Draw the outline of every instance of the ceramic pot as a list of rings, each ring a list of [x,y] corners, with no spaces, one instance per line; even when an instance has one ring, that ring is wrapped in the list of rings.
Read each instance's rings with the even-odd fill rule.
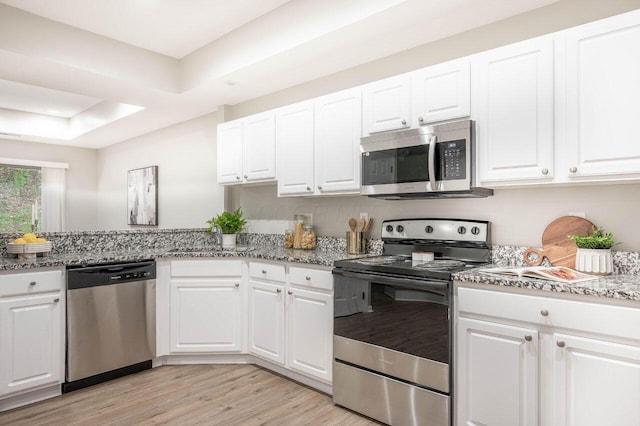
[[[223,234],[222,237],[222,248],[228,250],[235,250],[236,248],[236,234]]]
[[[576,255],[576,264],[575,269],[582,272],[599,275],[606,275],[611,274],[613,269],[611,249],[584,249],[578,248]]]

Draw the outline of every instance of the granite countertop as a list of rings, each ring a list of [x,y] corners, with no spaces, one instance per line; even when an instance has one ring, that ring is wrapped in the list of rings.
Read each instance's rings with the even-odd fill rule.
[[[472,269],[453,274],[454,280],[466,283],[473,283],[494,285],[504,287],[513,287],[546,291],[557,293],[565,293],[625,300],[640,301],[640,275],[625,275],[617,274],[606,276],[593,280],[571,284],[535,278],[511,276],[477,271],[479,269]]]
[[[123,262],[130,262],[154,259],[169,258],[190,258],[211,257],[218,258],[233,257],[252,258],[327,266],[332,266],[335,260],[357,258],[367,255],[349,255],[341,250],[306,250],[286,249],[281,246],[257,246],[255,247],[240,247],[236,250],[231,251],[212,248],[195,247],[168,249],[150,249],[86,252],[70,252],[58,254],[50,254],[45,257],[39,257],[33,260],[23,260],[8,258],[0,258],[0,271],[7,270],[19,270],[44,267],[77,266]]]

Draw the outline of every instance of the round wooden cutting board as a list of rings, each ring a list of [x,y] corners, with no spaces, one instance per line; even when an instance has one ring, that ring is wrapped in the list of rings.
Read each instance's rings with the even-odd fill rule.
[[[551,222],[545,229],[542,236],[543,251],[531,247],[524,252],[524,259],[527,264],[534,266],[542,263],[543,257],[547,257],[550,263],[555,266],[565,266],[571,268],[575,268],[575,259],[577,248],[576,244],[568,238],[568,235],[583,235],[590,234],[594,226],[593,223],[579,216],[563,216]],[[529,259],[529,253],[537,253],[537,261],[534,262]]]

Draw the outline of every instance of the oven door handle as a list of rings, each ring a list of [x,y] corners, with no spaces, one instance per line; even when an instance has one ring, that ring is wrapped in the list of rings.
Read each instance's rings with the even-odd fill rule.
[[[447,290],[449,285],[448,282],[428,281],[418,280],[409,278],[393,277],[378,275],[372,275],[370,274],[336,270],[334,269],[332,274],[350,278],[354,278],[369,281],[375,281],[376,283],[383,284],[394,285],[410,289],[431,290]]]

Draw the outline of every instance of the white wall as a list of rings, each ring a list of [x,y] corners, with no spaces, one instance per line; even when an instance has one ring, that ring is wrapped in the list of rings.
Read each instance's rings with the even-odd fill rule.
[[[158,228],[198,228],[206,226],[206,221],[224,209],[224,189],[216,183],[216,130],[218,121],[218,114],[215,113],[181,123],[117,144],[99,150],[97,165],[98,184],[97,215],[97,229],[105,230],[122,229],[131,229],[127,224],[127,170],[158,165]]]
[[[617,249],[640,251],[640,227],[636,226],[637,213],[640,209],[640,184],[568,187],[549,187],[497,190],[495,196],[485,199],[436,200],[424,201],[386,201],[357,197],[297,199],[277,198],[275,186],[233,188],[230,192],[230,207],[242,207],[248,217],[257,220],[291,220],[293,213],[313,213],[319,235],[344,236],[348,218],[365,211],[377,220],[373,235],[380,236],[379,220],[387,218],[418,217],[454,217],[490,220],[493,224],[493,243],[498,244],[540,246],[540,239],[546,225],[557,217],[571,213],[585,213],[587,219],[615,234],[623,242]],[[231,118],[240,117],[340,90],[518,41],[564,29],[640,7],[640,0],[603,1],[599,0],[563,0],[552,5],[404,52],[279,92],[233,106],[230,111]]]
[[[630,184],[566,187],[554,187],[495,190],[495,196],[479,199],[391,200],[381,200],[358,196],[311,198],[277,198],[275,185],[234,189],[232,193],[233,206],[241,206],[248,218],[266,220],[291,220],[294,213],[312,213],[318,235],[344,237],[348,227],[347,221],[351,217],[357,217],[360,212],[366,212],[375,220],[371,236],[379,238],[381,232],[380,221],[384,219],[403,218],[458,218],[488,220],[492,223],[492,238],[494,244],[540,247],[542,234],[546,226],[557,217],[573,213],[584,213],[591,222],[615,234],[617,240],[623,242],[614,249],[640,251],[640,227],[636,225],[640,206],[640,183]],[[274,229],[281,234],[285,229]]]
[[[73,231],[84,230],[91,230],[96,228],[96,200],[97,178],[96,170],[97,158],[97,150],[89,149],[5,139],[0,139],[0,157],[69,163],[69,167],[67,171],[67,197],[69,217],[69,230]]]

